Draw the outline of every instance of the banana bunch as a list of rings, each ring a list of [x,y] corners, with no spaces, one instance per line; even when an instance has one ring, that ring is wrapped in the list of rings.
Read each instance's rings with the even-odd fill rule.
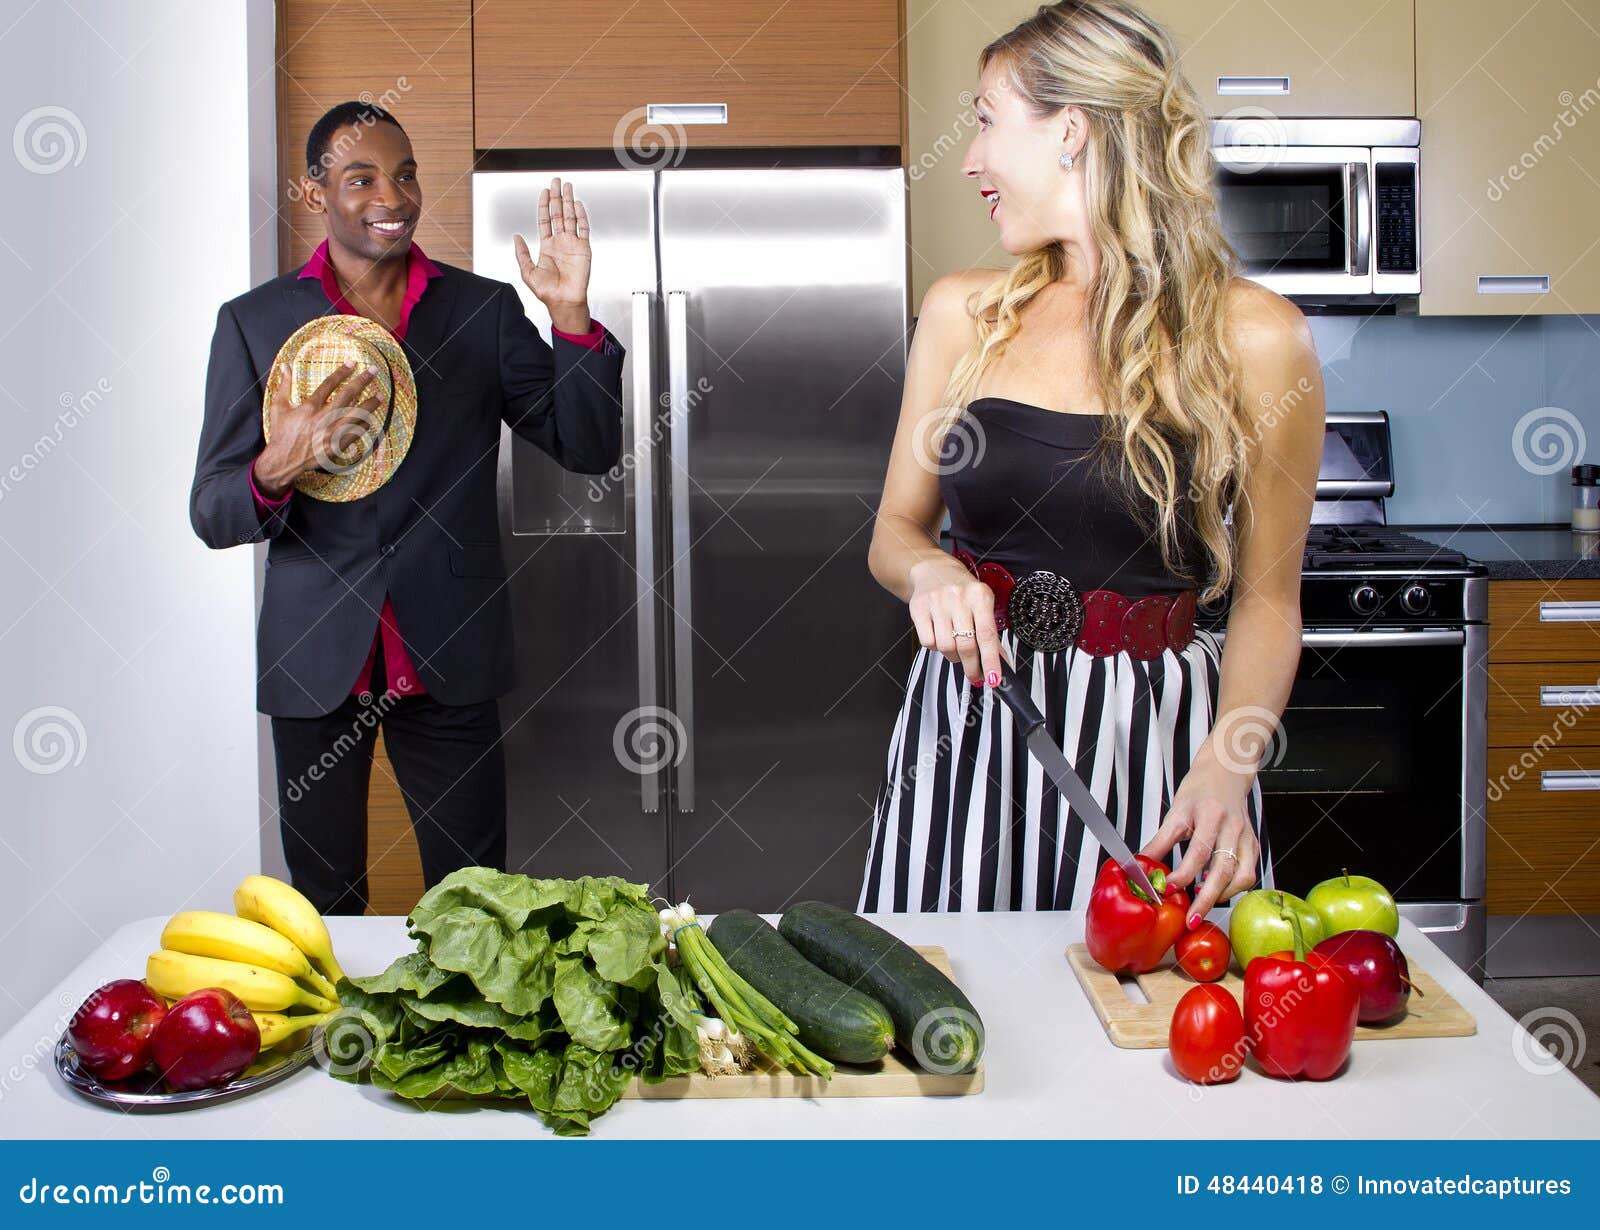
[[[261,1050],[284,1044],[329,1018],[339,1007],[336,984],[344,975],[334,956],[327,926],[309,901],[290,885],[267,875],[249,875],[234,893],[235,915],[209,911],[183,911],[170,918],[161,935],[161,949],[148,957],[145,981],[153,991],[171,1001],[204,987],[219,987],[234,993],[251,1011],[261,1032]]]

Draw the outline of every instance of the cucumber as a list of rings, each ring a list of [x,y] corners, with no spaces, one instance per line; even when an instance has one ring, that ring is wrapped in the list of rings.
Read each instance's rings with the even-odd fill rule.
[[[860,1064],[872,1063],[887,1054],[894,1041],[894,1022],[882,1005],[808,962],[771,924],[749,910],[735,909],[716,915],[706,935],[731,968],[795,1022],[802,1044],[832,1061]]]
[[[926,1071],[945,1074],[969,1071],[977,1064],[984,1045],[984,1028],[976,1010],[958,986],[912,948],[873,923],[849,911],[821,902],[804,902],[790,909],[780,920],[779,931],[807,960],[886,1007],[894,1023],[896,1039]]]

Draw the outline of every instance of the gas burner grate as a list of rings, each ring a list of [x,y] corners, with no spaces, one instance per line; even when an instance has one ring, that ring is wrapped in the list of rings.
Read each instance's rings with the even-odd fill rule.
[[[1305,565],[1307,570],[1353,567],[1412,567],[1425,565],[1459,567],[1467,563],[1467,557],[1460,552],[1383,526],[1367,525],[1325,525],[1311,527],[1306,546]]]

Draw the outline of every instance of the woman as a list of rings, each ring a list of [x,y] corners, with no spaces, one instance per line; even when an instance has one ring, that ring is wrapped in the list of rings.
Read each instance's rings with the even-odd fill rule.
[[[1271,876],[1255,770],[1275,733],[1298,662],[1300,567],[1324,433],[1320,369],[1305,318],[1289,301],[1241,277],[1216,215],[1207,115],[1176,69],[1172,36],[1128,3],[1071,1],[1044,7],[981,53],[976,133],[962,169],[983,195],[1013,268],[948,274],[926,292],[911,349],[904,400],[869,555],[874,578],[907,603],[920,642],[877,799],[861,910],[1071,909],[1085,904],[1102,853],[1029,756],[997,691],[1003,654],[1030,688],[1051,732],[1132,846],[1175,866],[1174,881],[1194,888],[1191,928],[1215,904]],[[1062,650],[1036,650],[1019,638],[996,594],[1038,568],[1065,576],[1088,601],[1084,635]],[[1187,618],[1185,591],[1230,600],[1225,651]],[[959,558],[937,541],[944,508]]]

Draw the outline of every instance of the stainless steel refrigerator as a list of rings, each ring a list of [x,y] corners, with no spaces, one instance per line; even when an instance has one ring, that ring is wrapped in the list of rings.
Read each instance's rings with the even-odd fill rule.
[[[501,706],[509,774],[509,866],[532,875],[619,874],[713,911],[738,906],[772,911],[808,897],[855,904],[891,733],[915,642],[905,608],[870,578],[866,555],[904,381],[907,323],[904,171],[896,168],[698,170],[675,166],[657,170],[485,171],[474,175],[474,270],[518,287],[529,315],[548,336],[548,314],[520,284],[511,235],[535,242],[538,192],[558,173],[586,205],[592,228],[591,312],[626,346],[624,462],[608,476],[571,475],[532,445],[504,432],[500,462],[502,537],[515,616],[518,684]]]

